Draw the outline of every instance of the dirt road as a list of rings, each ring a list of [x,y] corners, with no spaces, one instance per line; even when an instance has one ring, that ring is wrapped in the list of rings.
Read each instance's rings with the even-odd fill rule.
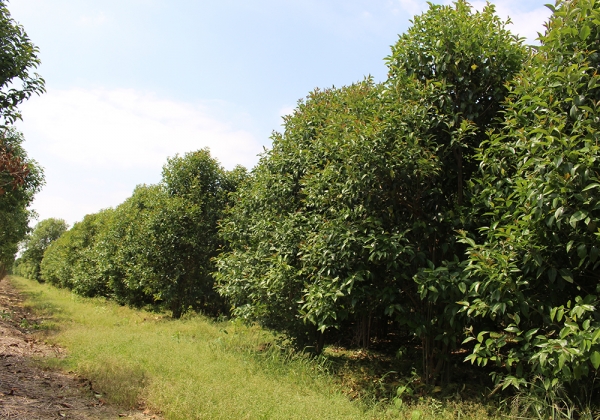
[[[146,411],[125,411],[105,404],[89,380],[77,376],[56,371],[41,369],[33,360],[48,357],[64,357],[65,351],[59,347],[47,345],[35,339],[28,328],[38,323],[39,319],[23,307],[23,301],[6,277],[0,280],[0,419],[44,420],[49,419],[115,419],[119,418],[140,419],[158,419],[158,417]]]

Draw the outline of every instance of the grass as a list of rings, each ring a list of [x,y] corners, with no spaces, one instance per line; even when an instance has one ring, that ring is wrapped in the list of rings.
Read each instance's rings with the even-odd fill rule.
[[[359,397],[351,401],[343,383],[333,374],[327,357],[311,358],[303,354],[279,348],[272,334],[257,327],[249,327],[234,321],[218,323],[196,315],[176,321],[155,313],[130,309],[102,299],[87,299],[53,287],[13,276],[10,281],[27,297],[27,306],[51,319],[35,332],[46,340],[67,348],[67,358],[41,361],[47,366],[73,371],[91,380],[93,388],[104,399],[124,407],[134,407],[140,404],[159,412],[167,419],[377,419],[395,418],[415,420],[438,419],[481,419],[494,418],[489,408],[482,404],[429,398],[416,400],[410,404],[378,403]]]

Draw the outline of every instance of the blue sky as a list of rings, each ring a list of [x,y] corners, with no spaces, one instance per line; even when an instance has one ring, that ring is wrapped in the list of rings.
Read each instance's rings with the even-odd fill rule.
[[[64,218],[70,225],[86,214],[117,205],[129,196],[137,184],[159,182],[162,166],[168,157],[205,147],[228,169],[239,163],[250,168],[258,161],[257,155],[270,146],[270,133],[281,128],[281,116],[292,111],[297,102],[315,88],[346,85],[370,75],[378,81],[386,79],[386,68],[383,60],[389,53],[389,48],[409,26],[409,18],[427,9],[427,2],[418,0],[222,0],[218,1],[158,0],[11,0],[8,5],[14,19],[23,25],[33,42],[39,47],[42,64],[38,71],[46,80],[47,94],[32,99],[22,106],[24,121],[18,124],[26,139],[25,148],[45,169],[46,185],[33,204],[40,220],[50,217]],[[550,11],[542,5],[548,0],[493,0],[501,17],[511,16],[514,23],[511,29],[533,43]],[[470,3],[479,9],[486,3],[478,1]]]

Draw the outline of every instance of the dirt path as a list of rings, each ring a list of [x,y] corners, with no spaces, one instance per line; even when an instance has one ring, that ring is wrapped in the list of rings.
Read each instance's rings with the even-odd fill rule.
[[[0,281],[0,419],[44,420],[49,419],[114,419],[119,418],[140,419],[157,419],[158,417],[146,411],[123,411],[104,403],[99,395],[94,392],[91,382],[78,376],[39,368],[33,362],[33,358],[64,356],[64,350],[55,346],[50,346],[35,340],[27,329],[28,325],[35,325],[37,320],[35,315],[26,310],[22,304],[22,299],[11,285],[7,277]]]

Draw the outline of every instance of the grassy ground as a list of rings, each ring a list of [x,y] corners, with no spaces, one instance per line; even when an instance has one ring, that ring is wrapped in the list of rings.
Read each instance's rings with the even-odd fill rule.
[[[129,309],[105,300],[80,298],[69,292],[13,276],[12,283],[25,294],[31,307],[48,315],[49,319],[37,327],[45,339],[67,348],[69,356],[63,360],[43,361],[46,365],[74,371],[91,379],[95,389],[103,393],[105,399],[124,406],[135,406],[140,402],[161,413],[167,419],[364,419],[395,418],[417,420],[424,419],[480,419],[493,418],[484,405],[450,400],[416,399],[410,404],[378,403],[347,391],[347,384],[334,375],[327,357],[315,359],[278,348],[272,336],[258,327],[248,327],[236,322],[216,323],[199,316],[175,320],[153,313]]]

